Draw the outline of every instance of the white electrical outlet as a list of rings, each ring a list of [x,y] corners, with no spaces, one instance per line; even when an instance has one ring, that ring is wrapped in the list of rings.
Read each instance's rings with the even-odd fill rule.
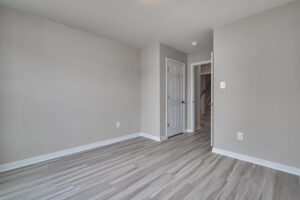
[[[244,137],[244,134],[241,132],[237,132],[237,140],[238,140],[242,141]]]
[[[221,89],[225,89],[226,87],[226,82],[225,81],[221,81],[220,83],[220,87]]]
[[[120,128],[120,122],[116,122],[116,128]]]

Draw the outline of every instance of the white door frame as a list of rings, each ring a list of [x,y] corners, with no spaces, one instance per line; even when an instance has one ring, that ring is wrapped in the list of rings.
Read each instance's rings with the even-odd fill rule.
[[[168,61],[170,61],[178,63],[182,65],[183,67],[183,101],[185,102],[183,108],[183,128],[182,132],[184,132],[186,127],[186,116],[185,118],[186,110],[186,96],[185,89],[186,85],[185,78],[186,71],[185,63],[183,63],[179,61],[166,57],[166,64],[165,68],[166,76],[166,87],[165,93],[166,91],[165,100],[166,105],[165,112],[165,117],[166,121],[165,124],[166,140],[168,137]]]
[[[190,101],[191,107],[191,131],[194,132],[195,130],[195,77],[195,67],[201,65],[207,64],[211,64],[212,63],[211,60],[206,60],[206,61],[191,63],[191,94],[191,103]]]
[[[211,52],[211,147],[214,147],[214,105],[215,107],[214,102],[214,52]]]
[[[211,147],[215,146],[214,145],[214,54],[215,53],[211,52],[211,60],[208,60],[200,62],[191,63],[191,103],[191,131],[194,132],[195,130],[195,95],[194,90],[195,82],[194,78],[195,74],[195,66],[207,64],[211,64]]]

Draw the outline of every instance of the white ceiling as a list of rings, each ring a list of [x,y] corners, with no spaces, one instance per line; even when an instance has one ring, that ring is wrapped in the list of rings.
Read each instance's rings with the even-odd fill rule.
[[[184,52],[189,53],[212,48],[212,32],[213,28],[263,11],[286,3],[294,1],[295,0],[0,0],[0,4],[14,9],[23,11],[44,17],[59,22],[93,33],[131,45],[140,48],[153,44],[155,42],[161,42]],[[200,45],[192,48],[191,41],[198,41]]]

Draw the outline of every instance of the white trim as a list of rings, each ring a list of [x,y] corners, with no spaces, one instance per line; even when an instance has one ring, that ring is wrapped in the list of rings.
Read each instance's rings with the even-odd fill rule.
[[[211,52],[211,147],[215,146],[214,145],[214,52]]]
[[[160,136],[160,141],[163,141],[167,139],[167,137],[165,136],[161,137]]]
[[[248,162],[263,166],[267,167],[281,171],[299,176],[300,176],[300,169],[298,168],[292,167],[285,165],[273,162],[258,158],[242,154],[229,151],[217,148],[213,147],[215,148],[212,148],[212,152],[215,153],[233,158]]]
[[[166,57],[165,62],[166,62],[165,65],[165,81],[166,79],[165,84],[165,137],[168,138],[168,116],[167,118],[168,114],[168,61]]]
[[[4,164],[0,165],[0,172],[2,172],[15,169],[22,167],[28,166],[34,164],[53,159],[85,151],[104,146],[112,144],[126,140],[134,138],[141,136],[147,138],[157,141],[161,141],[165,138],[159,138],[159,137],[144,133],[136,133],[128,135],[114,138],[94,143],[67,149],[60,151],[34,157],[29,158],[22,160]]]
[[[210,72],[206,72],[204,73],[200,73],[201,77],[203,75],[210,75],[212,73]]]
[[[157,141],[162,141],[163,139],[157,136],[156,136],[146,133],[141,132],[140,135],[140,136],[150,139]]]
[[[168,61],[170,61],[178,63],[182,65],[183,65],[183,101],[185,101],[185,103],[183,107],[183,128],[182,132],[185,132],[186,124],[186,116],[185,118],[186,110],[186,90],[185,92],[186,84],[186,67],[185,63],[183,63],[179,61],[166,57],[165,64],[166,82],[165,93],[165,139],[169,138],[168,137],[168,125],[167,127],[168,121],[168,85]]]
[[[194,132],[190,129],[187,129],[186,128],[185,133],[192,133]]]
[[[195,79],[194,81],[195,66],[207,64],[211,63],[211,60],[206,60],[206,61],[191,63],[191,81],[190,86],[191,84],[191,98],[190,102],[191,108],[191,129],[193,133],[195,130],[195,96],[194,92],[195,88],[194,90],[195,82],[194,84]]]

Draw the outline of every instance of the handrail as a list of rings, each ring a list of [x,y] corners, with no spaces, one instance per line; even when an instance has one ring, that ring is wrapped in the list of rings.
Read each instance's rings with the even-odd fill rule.
[[[208,90],[211,85],[210,81],[206,88],[206,91],[208,91]]]
[[[203,88],[203,91],[201,93],[200,98],[208,91],[209,87],[211,84],[210,82],[204,90]]]
[[[205,108],[208,106],[211,100],[211,95],[209,95],[211,94],[207,95],[206,99],[203,99],[203,104],[201,104],[200,109],[201,116],[203,116]],[[200,100],[201,99],[203,95],[207,93],[207,94],[211,92],[211,90],[209,90],[209,89],[211,85],[210,81],[209,83],[206,87],[202,92],[200,96]]]
[[[206,93],[206,90],[204,88],[202,92],[201,91],[200,99],[203,95],[204,94]]]

